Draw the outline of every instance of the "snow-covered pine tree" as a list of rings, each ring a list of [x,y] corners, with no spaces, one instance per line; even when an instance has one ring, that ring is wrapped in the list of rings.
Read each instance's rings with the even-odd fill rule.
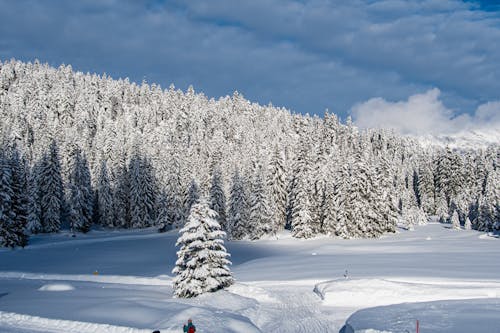
[[[8,158],[5,153],[3,147],[0,152],[0,246],[5,247],[11,247],[13,248],[17,245],[18,241],[14,231],[15,220],[16,216],[12,208],[14,193],[12,185],[12,172]]]
[[[183,205],[184,207],[184,215],[185,217],[189,216],[190,211],[192,206],[197,202],[199,201],[200,197],[200,189],[195,179],[192,179],[188,189],[185,196]]]
[[[40,178],[41,165],[40,160],[34,164],[31,170],[28,180],[28,193],[29,197],[28,204],[27,231],[31,233],[36,234],[42,232],[43,228],[41,222],[41,205]]]
[[[157,195],[156,210],[157,210],[156,214],[156,218],[155,225],[159,227],[158,232],[165,232],[173,226],[169,222],[169,216],[168,197],[167,193],[163,190]]]
[[[472,228],[472,224],[470,218],[467,216],[465,220],[464,227],[465,230],[471,230]]]
[[[267,180],[268,186],[270,192],[269,197],[270,206],[273,214],[272,219],[273,222],[276,226],[276,230],[282,230],[285,228],[286,220],[286,205],[287,201],[286,184],[286,175],[282,151],[276,146],[269,166],[268,181]]]
[[[456,209],[452,214],[451,219],[452,228],[455,229],[459,230],[460,228],[460,223],[458,213]]]
[[[90,229],[92,221],[93,207],[93,191],[92,193],[90,174],[86,158],[82,154],[80,148],[76,147],[72,153],[71,172],[69,178],[69,188],[70,196],[68,201],[69,209],[69,221],[72,232],[78,231],[83,232],[88,232]]]
[[[310,197],[311,190],[310,171],[311,169],[309,153],[309,146],[305,140],[299,140],[298,153],[296,157],[293,170],[293,179],[290,196],[291,206],[291,219],[292,235],[297,238],[309,238],[314,236]]]
[[[328,162],[325,167],[324,192],[323,223],[321,230],[324,234],[334,236],[342,213],[343,208],[340,208],[343,204],[341,196],[341,189],[343,186],[343,177],[337,177],[341,167],[339,163],[340,156],[334,156],[333,151],[326,159]]]
[[[100,168],[97,183],[97,193],[98,209],[99,223],[103,226],[111,228],[115,226],[114,218],[113,203],[113,195],[109,178],[107,164],[105,160],[101,160]]]
[[[376,168],[377,175],[380,191],[379,195],[381,200],[379,209],[382,216],[382,220],[383,228],[382,227],[383,232],[395,232],[398,219],[398,213],[395,201],[396,201],[395,190],[393,181],[394,177],[393,169],[387,158],[387,151],[383,149],[379,157],[379,162]]]
[[[40,173],[41,211],[41,222],[44,232],[57,232],[60,230],[63,204],[63,184],[61,174],[61,169],[57,144],[53,139],[47,152],[42,159],[42,163]]]
[[[10,150],[10,165],[12,176],[12,187],[13,191],[12,204],[12,210],[15,214],[15,218],[13,228],[17,244],[15,245],[25,247],[28,243],[28,237],[26,233],[27,229],[28,207],[28,201],[27,170],[27,162],[24,156],[20,156],[18,148],[13,146]]]
[[[434,183],[432,171],[428,164],[424,161],[420,161],[420,166],[418,171],[417,184],[417,189],[418,201],[420,206],[426,214],[435,214],[434,191]]]
[[[195,297],[207,292],[213,292],[231,285],[234,281],[229,268],[230,262],[228,259],[229,255],[225,249],[223,239],[225,235],[216,219],[217,214],[214,210],[210,209],[206,200],[200,200],[200,202],[193,205],[185,225],[179,232],[180,236],[177,241],[176,246],[180,246],[180,250],[177,253],[178,258],[175,267],[172,272],[177,276],[173,279],[174,296],[184,298]]]
[[[247,192],[245,189],[245,183],[238,170],[235,170],[232,178],[232,182],[228,214],[228,236],[233,239],[242,239],[249,235],[248,208],[248,203]]]
[[[212,180],[210,191],[210,208],[217,213],[217,219],[219,223],[223,229],[227,230],[226,207],[226,199],[224,191],[224,187],[223,183],[222,174],[219,168],[215,167],[213,171]]]
[[[156,193],[153,173],[152,168],[148,161],[137,154],[134,154],[131,159],[129,166],[130,201],[130,210],[131,226],[134,228],[142,228],[151,226],[154,220],[154,211],[156,200]]]
[[[268,197],[265,186],[262,167],[256,166],[252,183],[252,190],[249,196],[248,205],[249,212],[248,213],[248,229],[250,233],[249,235],[251,239],[258,239],[265,235],[270,234],[277,231],[272,223],[272,213],[268,201]]]
[[[167,204],[167,224],[171,227],[180,228],[184,224],[185,216],[185,212],[183,204],[183,200],[185,196],[183,187],[181,179],[181,170],[179,161],[177,156],[173,155],[171,162],[171,165],[169,169],[169,174],[166,186]]]
[[[130,197],[130,193],[129,172],[126,165],[125,160],[123,155],[118,163],[115,179],[115,184],[113,194],[113,202],[114,220],[115,226],[122,228],[131,228],[130,219],[130,209],[129,205]]]

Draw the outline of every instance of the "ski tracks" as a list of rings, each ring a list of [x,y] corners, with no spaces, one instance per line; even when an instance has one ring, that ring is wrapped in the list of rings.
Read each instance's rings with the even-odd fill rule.
[[[312,333],[339,332],[332,318],[322,307],[321,300],[313,291],[312,286],[295,286],[291,289],[290,286],[268,286],[263,288],[278,302],[265,303],[261,303],[255,315],[254,322],[263,332],[290,333],[294,332],[299,333],[303,332]]]

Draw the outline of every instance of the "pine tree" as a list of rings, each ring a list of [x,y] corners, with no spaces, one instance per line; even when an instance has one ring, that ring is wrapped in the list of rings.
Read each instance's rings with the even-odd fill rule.
[[[157,199],[156,207],[157,211],[155,224],[159,227],[158,232],[166,232],[171,226],[169,219],[169,214],[168,197],[167,193],[163,190],[158,194]]]
[[[291,217],[292,235],[297,238],[309,238],[314,236],[313,222],[312,219],[310,197],[310,183],[309,179],[310,173],[310,162],[308,152],[308,147],[304,142],[300,142],[299,152],[296,158],[294,169],[294,178],[290,196],[291,204]]]
[[[425,162],[426,161],[421,161],[421,165],[418,172],[417,182],[417,186],[419,206],[428,214],[434,214],[435,210],[434,195],[434,183],[433,178],[432,171],[429,167]]]
[[[130,187],[128,171],[124,160],[123,155],[120,161],[116,172],[116,176],[115,185],[113,193],[113,203],[114,219],[116,227],[126,228],[131,228],[130,219],[130,210],[129,206],[130,196]]]
[[[472,228],[472,224],[470,219],[468,218],[470,217],[466,217],[465,223],[464,225],[464,229],[467,230],[471,230]]]
[[[17,148],[12,146],[10,156],[10,166],[12,174],[12,187],[13,191],[12,206],[12,210],[15,214],[15,218],[13,227],[13,231],[15,235],[17,244],[16,245],[24,247],[28,244],[27,228],[28,214],[28,188],[26,171],[27,173],[27,162],[23,155],[21,157]]]
[[[28,232],[35,234],[42,232],[43,228],[41,222],[41,203],[40,180],[40,174],[41,166],[39,161],[32,168],[28,180],[28,192],[29,198],[28,203],[28,207],[27,228]]]
[[[210,208],[217,213],[217,220],[222,227],[227,230],[226,207],[226,199],[224,191],[223,181],[221,172],[219,168],[214,168],[212,178],[212,182],[210,190]]]
[[[93,206],[94,202],[90,176],[87,160],[82,154],[80,148],[76,147],[72,154],[72,163],[69,181],[70,197],[68,201],[69,207],[69,218],[70,226],[72,231],[88,232],[91,226],[93,214]]]
[[[57,144],[53,139],[50,145],[48,153],[44,155],[40,172],[41,211],[41,222],[44,232],[57,232],[60,230],[62,214],[62,210],[64,205],[63,200],[63,184],[61,174],[61,169]]]
[[[458,213],[456,209],[451,216],[451,220],[452,228],[455,229],[460,229],[460,223]]]
[[[286,206],[287,202],[286,189],[286,174],[284,164],[284,162],[281,151],[276,147],[269,167],[268,184],[267,186],[270,192],[269,199],[270,206],[273,214],[272,219],[273,222],[277,231],[285,229],[286,219]]]
[[[0,156],[0,246],[5,247],[14,247],[19,244],[14,230],[15,220],[16,216],[12,208],[14,193],[12,185],[12,171],[7,157],[4,151],[0,151]]]
[[[184,215],[185,217],[189,216],[190,211],[193,205],[199,201],[200,197],[200,189],[195,179],[192,179],[192,180],[188,189],[186,193],[183,205],[184,207]]]
[[[98,209],[99,223],[104,226],[111,228],[115,226],[113,204],[113,195],[109,178],[107,164],[105,160],[101,160],[100,168],[97,183],[97,195]]]
[[[133,228],[144,228],[152,225],[154,220],[154,210],[156,202],[156,191],[154,178],[152,168],[147,159],[141,157],[136,153],[132,158],[129,164],[130,204],[130,223]]]
[[[257,166],[252,184],[252,190],[249,197],[248,208],[249,206],[248,221],[248,226],[250,233],[250,239],[258,239],[264,235],[269,234],[276,231],[272,222],[272,213],[268,202],[268,198],[264,184],[264,178],[262,174],[262,168]]]
[[[229,255],[225,249],[223,239],[225,235],[216,219],[217,213],[213,210],[209,208],[208,204],[204,199],[193,205],[190,214],[184,227],[179,231],[180,235],[175,246],[180,246],[180,250],[177,253],[178,259],[175,267],[172,272],[176,275],[173,281],[174,295],[177,297],[188,298],[197,296],[207,292],[213,292],[231,285],[234,281],[229,268],[230,262],[227,258]]]
[[[232,178],[228,216],[228,234],[231,239],[243,239],[250,234],[248,218],[248,204],[247,193],[245,189],[245,183],[237,169]]]
[[[170,167],[168,180],[166,188],[167,200],[167,224],[176,228],[180,227],[184,224],[185,216],[185,208],[183,205],[184,194],[181,179],[181,171],[178,159],[174,156],[172,160],[172,166]]]

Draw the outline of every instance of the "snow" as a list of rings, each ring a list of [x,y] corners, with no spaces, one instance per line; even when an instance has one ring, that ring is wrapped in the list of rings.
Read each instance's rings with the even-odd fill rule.
[[[275,238],[256,241],[225,241],[233,263],[232,270],[237,283],[224,290],[190,299],[173,298],[171,270],[175,264],[177,231],[158,234],[155,230],[127,231],[95,231],[72,238],[65,234],[34,236],[26,249],[0,249],[0,332],[34,333],[39,332],[151,332],[156,328],[163,332],[179,332],[187,319],[192,318],[199,332],[375,332],[415,332],[415,321],[419,319],[421,332],[498,332],[500,324],[500,267],[496,264],[500,255],[499,238],[475,231],[453,230],[439,224],[430,224],[416,227],[414,231],[399,230],[396,234],[385,235],[379,239],[362,239],[348,240],[319,237],[307,240],[295,240],[283,231]],[[343,276],[347,269],[349,278]]]
[[[40,291],[67,291],[74,290],[74,288],[72,285],[62,283],[64,284],[46,284],[39,288]]]

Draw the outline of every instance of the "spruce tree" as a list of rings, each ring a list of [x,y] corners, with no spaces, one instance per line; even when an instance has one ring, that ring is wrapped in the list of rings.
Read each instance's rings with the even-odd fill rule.
[[[130,219],[130,208],[129,204],[130,200],[130,193],[129,172],[125,163],[123,155],[116,170],[116,176],[114,189],[113,194],[113,206],[115,226],[122,228],[131,228]]]
[[[130,223],[133,228],[144,228],[152,225],[154,220],[154,212],[156,200],[156,189],[153,172],[152,168],[147,159],[141,157],[136,153],[132,158],[129,164],[129,179],[130,193],[129,197],[130,203]]]
[[[248,219],[248,205],[247,192],[245,189],[245,183],[240,175],[238,170],[236,170],[232,178],[232,182],[228,214],[228,236],[233,239],[242,239],[249,235],[249,227],[250,227]]]
[[[12,176],[12,187],[13,191],[12,206],[12,210],[15,214],[15,218],[13,227],[13,231],[15,235],[17,244],[16,245],[24,247],[28,244],[27,228],[28,214],[28,200],[27,167],[27,162],[23,155],[21,157],[17,148],[12,146],[10,154],[10,165]]]
[[[278,147],[276,147],[269,166],[268,183],[267,188],[268,186],[270,192],[269,197],[269,204],[273,214],[272,221],[275,225],[276,230],[282,230],[285,228],[286,220],[286,206],[287,202],[286,183],[286,175],[282,153]]]
[[[268,198],[265,187],[262,172],[262,168],[258,167],[257,166],[252,184],[252,190],[249,196],[249,200],[248,205],[249,209],[248,216],[248,226],[250,233],[250,239],[258,239],[264,235],[272,233],[276,231],[272,222],[272,213],[268,202]]]
[[[101,161],[97,183],[97,195],[98,209],[99,223],[103,226],[111,228],[115,226],[114,218],[113,201],[113,195],[109,177],[108,172],[107,164],[105,160]]]
[[[470,219],[467,215],[464,225],[464,229],[467,230],[471,230],[472,228],[472,224]]]
[[[169,175],[167,184],[166,188],[167,200],[167,220],[167,224],[176,228],[180,227],[184,224],[185,214],[185,208],[183,205],[184,193],[182,184],[181,179],[181,171],[178,159],[174,156],[172,160],[172,165],[169,170],[170,174]]]
[[[19,244],[14,230],[16,216],[12,208],[14,193],[12,185],[12,171],[7,157],[4,151],[0,151],[0,156],[0,246],[13,248]]]
[[[44,232],[58,232],[60,229],[62,216],[63,202],[63,183],[61,175],[61,169],[58,148],[56,143],[53,139],[49,147],[49,151],[43,156],[40,174],[41,210],[41,222]]]
[[[224,187],[223,183],[222,174],[219,168],[215,167],[213,173],[212,178],[212,182],[210,190],[210,208],[217,213],[217,219],[219,223],[223,228],[223,229],[227,230],[226,207],[226,199],[224,191]]]
[[[93,197],[93,192],[91,186],[90,172],[88,168],[88,164],[84,155],[82,155],[80,148],[76,147],[72,154],[72,162],[71,171],[69,179],[70,185],[69,183],[70,196],[68,201],[69,209],[69,221],[72,232],[78,231],[83,232],[88,232],[91,226],[93,214],[93,206],[94,202]]]
[[[458,213],[456,209],[451,216],[451,220],[452,228],[455,229],[460,229],[460,223]]]
[[[309,178],[310,174],[310,161],[308,151],[308,147],[304,142],[300,142],[299,151],[295,161],[294,170],[294,178],[290,196],[291,204],[291,219],[292,235],[297,238],[309,238],[314,236],[313,222],[312,217],[310,197],[310,182]]]
[[[230,262],[228,259],[229,255],[225,249],[223,240],[225,234],[217,220],[217,214],[214,210],[210,209],[208,204],[204,199],[193,205],[186,223],[184,227],[179,231],[180,235],[175,245],[181,247],[177,254],[178,258],[175,267],[172,272],[176,275],[173,280],[174,296],[185,298],[195,297],[207,292],[213,292],[231,285],[234,281],[229,268]]]
[[[184,215],[185,217],[189,216],[190,211],[192,207],[195,203],[199,201],[200,197],[200,189],[195,179],[192,179],[192,180],[188,189],[185,196],[183,205],[184,207]]]
[[[41,222],[41,203],[40,180],[41,162],[36,162],[32,168],[28,180],[28,194],[29,198],[28,203],[27,231],[31,233],[36,234],[42,232],[43,228]]]

